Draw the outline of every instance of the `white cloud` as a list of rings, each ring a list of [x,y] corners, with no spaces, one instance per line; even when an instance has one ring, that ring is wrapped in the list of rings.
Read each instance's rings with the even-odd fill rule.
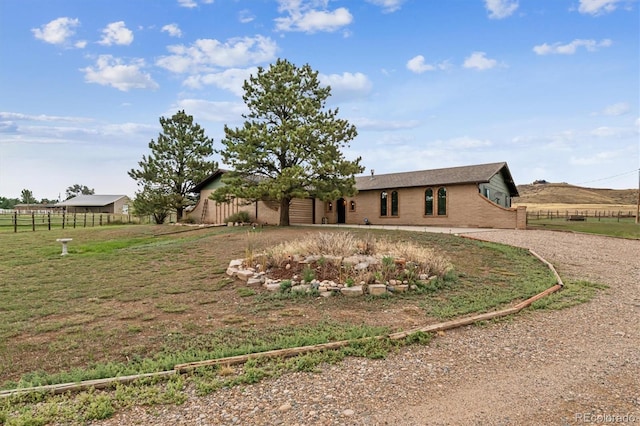
[[[67,40],[69,38],[75,34],[74,28],[80,25],[80,20],[66,17],[62,17],[51,21],[39,28],[35,28],[31,30],[35,37],[35,38],[51,44],[64,44]]]
[[[241,97],[244,93],[243,86],[244,81],[249,79],[251,74],[257,74],[257,68],[253,67],[244,69],[236,68],[228,69],[219,73],[212,73],[201,75],[196,75],[188,77],[183,84],[186,86],[193,88],[199,88],[205,85],[214,85],[223,89],[228,90]]]
[[[246,9],[240,11],[238,15],[239,21],[240,22],[244,24],[251,22],[255,19],[255,15],[252,14],[250,10]]]
[[[335,101],[340,101],[349,99],[360,98],[367,95],[370,91],[372,87],[372,83],[365,74],[359,72],[355,73],[344,72],[343,74],[330,74],[332,75],[319,74],[318,79],[322,85],[331,87],[331,99]]]
[[[178,0],[178,2],[179,6],[187,8],[195,8],[198,6],[198,2],[195,0]],[[213,4],[215,0],[201,0],[202,5],[203,4]]]
[[[178,25],[174,23],[170,24],[168,24],[163,26],[161,30],[162,32],[166,32],[172,37],[182,37],[182,32]]]
[[[107,46],[115,44],[120,45],[127,45],[131,44],[134,38],[133,32],[126,27],[124,21],[119,21],[108,24],[102,31],[103,35],[102,39],[98,43]]]
[[[485,0],[485,7],[489,12],[489,18],[494,19],[502,19],[507,17],[513,14],[517,10],[518,6],[518,2],[510,0]]]
[[[169,112],[164,116],[170,116],[175,113],[175,110],[184,110],[195,118],[197,122],[204,121],[223,123],[235,122],[239,123],[243,120],[242,115],[248,113],[246,105],[242,102],[217,102],[198,99],[183,99],[178,101],[174,108],[171,108],[173,112]]]
[[[619,103],[607,106],[603,111],[603,115],[610,116],[618,116],[623,115],[629,112],[630,110],[630,106],[628,103],[622,102],[623,103]]]
[[[350,119],[348,120],[355,125],[358,130],[383,131],[393,131],[398,130],[411,129],[419,126],[420,122],[417,120],[408,120],[404,121],[396,120],[376,120],[362,117]]]
[[[87,41],[85,40],[81,40],[79,41],[74,43],[74,47],[79,48],[77,49],[82,49],[86,47],[87,45]]]
[[[383,12],[387,13],[391,13],[396,11],[400,9],[405,0],[367,0],[368,2],[383,8]]]
[[[487,58],[485,52],[473,52],[470,56],[465,59],[463,66],[466,68],[474,68],[480,70],[485,70],[493,68],[498,65],[496,60]]]
[[[80,70],[85,73],[85,81],[102,85],[111,86],[122,91],[127,91],[131,89],[157,89],[159,86],[151,77],[148,73],[144,73],[142,69],[145,65],[142,59],[135,60],[128,64],[124,64],[121,60],[110,55],[102,55],[98,57],[95,67],[88,67]]]
[[[594,40],[576,39],[567,44],[555,43],[552,45],[545,43],[541,45],[534,46],[533,50],[537,55],[558,54],[573,55],[579,47],[583,47],[592,52],[597,50],[602,47],[608,47],[612,45],[612,41],[609,39],[604,39],[599,42]]]
[[[253,37],[233,38],[224,43],[214,39],[199,39],[190,46],[178,45],[169,46],[168,50],[174,54],[157,59],[157,65],[175,73],[195,73],[203,71],[209,71],[221,67],[237,67],[272,61],[275,57],[277,46],[275,42],[268,37],[257,36]]]
[[[434,65],[425,63],[425,59],[423,55],[418,55],[407,61],[406,66],[412,72],[420,74],[426,71],[442,70],[446,69],[451,65],[446,61]]]
[[[579,12],[583,14],[589,14],[595,16],[604,14],[609,13],[613,11],[617,8],[617,4],[620,3],[620,0],[580,0]]]
[[[20,113],[6,112],[0,112],[0,120],[14,120],[25,121],[48,122],[87,122],[92,120],[87,118],[68,116],[55,116],[42,114],[40,115],[33,115]]]
[[[110,124],[104,125],[101,129],[101,133],[105,135],[132,135],[149,133],[157,130],[157,126],[155,125],[136,123],[130,123]]]
[[[610,163],[612,159],[614,159],[620,156],[620,153],[615,151],[603,151],[593,155],[580,157],[572,156],[569,161],[571,165],[582,166],[590,166],[608,163]]]
[[[611,127],[602,126],[591,131],[591,134],[598,137],[612,137],[616,135],[617,133],[616,129],[610,128]]]
[[[339,8],[332,11],[315,9],[316,6],[324,6],[326,2],[314,0],[304,2],[301,0],[279,0],[279,12],[286,12],[288,16],[275,19],[276,25],[276,29],[280,31],[295,31],[311,33],[321,31],[332,32],[350,24],[353,20],[351,13],[344,7]]]
[[[449,148],[462,149],[470,149],[487,147],[492,146],[492,142],[488,140],[484,140],[472,138],[467,136],[462,136],[464,137],[453,138],[444,142],[443,145]]]

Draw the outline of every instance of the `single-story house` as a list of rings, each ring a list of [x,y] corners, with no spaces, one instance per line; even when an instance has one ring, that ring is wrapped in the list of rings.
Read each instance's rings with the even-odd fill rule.
[[[119,214],[128,214],[130,201],[129,197],[125,195],[80,195],[58,203],[55,206],[64,208],[69,213],[96,213]]]
[[[376,175],[372,170],[370,175],[356,177],[357,195],[324,202],[313,198],[293,200],[290,209],[290,223],[295,224],[360,224],[459,227],[486,227],[491,228],[522,229],[526,227],[526,207],[511,208],[511,199],[519,195],[515,184],[506,162],[417,171],[384,174]],[[220,181],[226,170],[218,170],[194,188],[194,192],[200,192],[200,200],[190,214],[191,218],[200,223],[224,223],[226,218],[240,210],[247,211],[253,221],[258,223],[277,224],[279,220],[279,202],[264,200],[248,203],[238,199],[228,203],[218,203],[209,199],[209,195],[224,183]]]

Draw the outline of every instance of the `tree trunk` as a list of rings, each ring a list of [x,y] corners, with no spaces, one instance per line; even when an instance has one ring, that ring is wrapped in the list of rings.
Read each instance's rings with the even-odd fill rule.
[[[282,226],[290,226],[289,210],[291,198],[283,198],[280,202],[280,216],[279,225]]]
[[[176,222],[180,222],[183,216],[184,207],[180,207],[176,209]]]

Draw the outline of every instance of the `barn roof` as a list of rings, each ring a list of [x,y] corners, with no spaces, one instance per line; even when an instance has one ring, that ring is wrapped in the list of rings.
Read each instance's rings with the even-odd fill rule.
[[[124,195],[80,195],[64,201],[57,203],[56,206],[77,207],[100,207],[108,205],[128,196]]]

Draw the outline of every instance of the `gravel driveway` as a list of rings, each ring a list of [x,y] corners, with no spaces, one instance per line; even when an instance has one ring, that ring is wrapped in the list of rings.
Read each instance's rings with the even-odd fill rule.
[[[582,279],[609,285],[591,302],[560,311],[526,311],[507,321],[457,329],[437,337],[427,346],[412,346],[381,360],[350,358],[337,365],[328,366],[319,374],[293,373],[248,386],[222,390],[205,397],[191,397],[184,405],[130,409],[98,424],[213,425],[553,425],[640,423],[640,240],[626,240],[596,236],[545,231],[496,231],[477,233],[473,237],[532,249],[555,265],[563,280]]]

